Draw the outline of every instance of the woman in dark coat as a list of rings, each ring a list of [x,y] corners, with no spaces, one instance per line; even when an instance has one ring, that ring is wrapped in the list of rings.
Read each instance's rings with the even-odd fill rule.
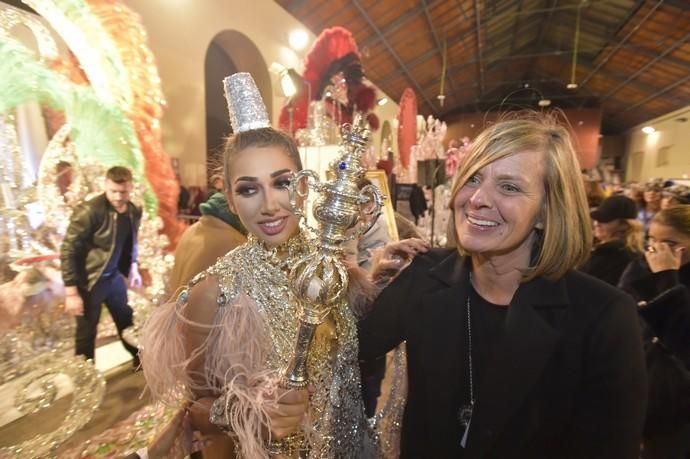
[[[573,270],[588,257],[591,244],[589,214],[578,165],[567,131],[552,121],[542,118],[501,121],[480,134],[457,172],[451,196],[458,250],[433,250],[418,256],[380,295],[368,316],[359,324],[360,354],[363,359],[377,358],[402,342],[407,341],[409,390],[402,428],[401,458],[637,458],[645,410],[646,378],[635,305],[631,298],[603,282]]]
[[[649,376],[649,408],[644,430],[643,459],[678,459],[690,457],[690,205],[679,205],[662,210],[656,214],[650,225],[648,249],[645,255],[647,266],[642,270],[634,263],[626,273],[624,287],[640,300],[638,312],[645,325],[645,347]]]
[[[622,195],[617,195],[605,199],[598,208],[591,212],[596,243],[589,259],[579,270],[615,286],[619,281],[622,274],[628,265],[633,261],[642,259],[643,250],[644,232],[643,226],[637,219],[637,208],[634,201]]]

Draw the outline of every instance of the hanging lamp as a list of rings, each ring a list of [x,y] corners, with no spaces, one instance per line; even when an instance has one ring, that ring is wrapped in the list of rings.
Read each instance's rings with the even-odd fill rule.
[[[567,85],[567,89],[574,90],[578,88],[578,84],[576,82],[576,76],[577,60],[579,47],[580,29],[581,13],[582,7],[585,3],[585,0],[584,0],[578,5],[577,9],[576,24],[574,37],[573,56],[572,58],[571,75],[570,81]]]
[[[439,101],[440,107],[443,107],[446,96],[444,92],[445,85],[445,81],[447,66],[447,41],[444,37],[442,57],[442,70],[440,88],[439,95],[436,96]]]

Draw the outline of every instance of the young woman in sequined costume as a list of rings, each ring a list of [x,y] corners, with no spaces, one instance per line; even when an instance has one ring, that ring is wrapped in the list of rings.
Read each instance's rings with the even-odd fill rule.
[[[249,231],[249,241],[219,259],[215,265],[194,278],[188,286],[180,291],[175,302],[161,307],[150,320],[143,335],[142,360],[148,386],[156,399],[176,404],[183,400],[198,402],[196,411],[201,413],[201,424],[207,409],[216,428],[225,431],[235,442],[237,455],[253,459],[270,456],[275,440],[283,439],[282,451],[292,449],[289,456],[305,450],[308,457],[345,458],[375,457],[380,455],[376,440],[368,428],[361,401],[355,316],[346,301],[337,306],[317,329],[307,362],[312,384],[309,389],[288,391],[280,387],[281,370],[288,363],[298,325],[298,312],[289,289],[287,275],[289,267],[308,250],[296,217],[291,213],[287,189],[291,173],[301,170],[299,154],[292,140],[281,132],[269,127],[236,133],[227,143],[225,154],[225,187],[229,205]]]

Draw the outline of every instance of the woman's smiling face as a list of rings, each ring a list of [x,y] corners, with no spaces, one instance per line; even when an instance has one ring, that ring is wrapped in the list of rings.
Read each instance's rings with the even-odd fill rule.
[[[527,151],[509,155],[486,165],[471,177],[458,192],[454,201],[455,224],[459,245],[470,254],[501,255],[522,251],[528,260],[531,252],[535,226],[541,224],[541,214],[545,196],[544,182],[545,168],[543,153]]]
[[[227,193],[228,203],[232,211],[236,213],[248,231],[261,240],[270,248],[284,243],[298,231],[298,221],[292,212],[289,200],[288,188],[290,183],[291,174],[297,171],[297,166],[282,147],[274,146],[257,147],[251,146],[235,154],[231,159],[229,183],[230,188]]]

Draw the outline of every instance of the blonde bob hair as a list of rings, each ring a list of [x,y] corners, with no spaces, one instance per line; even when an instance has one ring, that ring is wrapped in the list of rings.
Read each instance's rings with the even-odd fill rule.
[[[545,195],[541,212],[542,229],[537,229],[537,237],[532,252],[532,263],[522,276],[525,281],[540,277],[555,280],[585,262],[589,257],[592,244],[591,222],[579,164],[575,154],[568,130],[558,123],[554,115],[520,114],[518,118],[499,121],[482,132],[474,141],[456,173],[451,192],[451,211],[454,219],[454,201],[459,191],[473,175],[488,164],[516,153],[530,151],[542,153],[545,164],[544,185]],[[457,237],[457,229],[453,232],[460,254],[467,255]]]

